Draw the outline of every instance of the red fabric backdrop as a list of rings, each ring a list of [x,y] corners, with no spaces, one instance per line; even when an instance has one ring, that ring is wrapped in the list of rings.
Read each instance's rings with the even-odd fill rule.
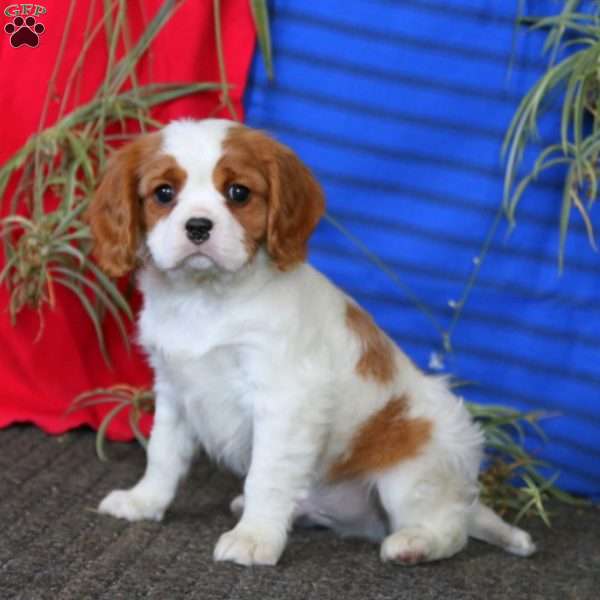
[[[0,428],[15,422],[32,422],[49,432],[56,433],[84,424],[97,428],[110,406],[100,406],[68,414],[66,410],[77,395],[91,389],[125,383],[135,386],[148,386],[153,379],[142,355],[133,345],[129,355],[114,324],[108,318],[105,326],[113,367],[107,366],[100,353],[92,324],[78,301],[69,291],[58,287],[55,310],[46,307],[44,328],[40,340],[34,342],[39,330],[39,319],[36,312],[26,308],[21,312],[14,327],[9,322],[7,289],[0,289]],[[51,99],[46,126],[55,123],[59,110],[62,90],[90,31],[101,19],[103,3],[98,0],[55,0],[38,3],[47,10],[36,18],[46,27],[37,47],[12,47],[8,33],[0,30],[0,164],[4,163],[38,128],[42,109],[65,29],[68,34]],[[209,0],[183,0],[172,18],[158,35],[138,67],[139,83],[219,81],[212,4]],[[242,116],[242,95],[253,51],[255,38],[248,0],[222,0],[223,41],[228,80],[234,85],[231,94],[238,116]],[[103,30],[93,41],[67,110],[90,99],[102,82],[107,58],[106,37]],[[229,116],[215,112],[219,104],[218,93],[209,93],[181,99],[154,109],[153,116],[164,122],[177,117]],[[163,0],[136,0],[128,3],[131,40],[136,41],[161,5]],[[108,433],[112,439],[128,439],[132,437],[125,413],[110,425]],[[2,27],[14,19],[3,14],[10,3],[0,4]],[[10,188],[2,200],[5,211]],[[143,426],[147,432],[149,424],[147,419]]]

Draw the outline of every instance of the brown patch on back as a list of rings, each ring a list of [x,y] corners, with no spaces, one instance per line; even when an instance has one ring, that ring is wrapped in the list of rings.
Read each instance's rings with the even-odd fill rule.
[[[431,437],[432,423],[424,418],[408,418],[406,414],[407,402],[405,396],[390,399],[382,409],[370,417],[353,438],[348,455],[341,460],[333,464],[329,471],[329,479],[336,480],[354,478],[363,476],[389,468],[402,461],[413,458],[418,455],[421,450]]]
[[[286,270],[303,261],[306,256],[308,239],[324,211],[324,198],[320,187],[309,170],[291,150],[260,131],[238,126],[230,129],[223,144],[224,155],[217,165],[213,177],[216,188],[226,196],[226,189],[232,182],[244,185],[252,191],[250,201],[242,207],[228,203],[229,208],[246,232],[245,244],[251,257],[264,241],[268,252],[276,266],[281,270]]]
[[[358,337],[361,344],[362,353],[355,367],[358,374],[365,378],[370,378],[380,383],[388,383],[393,379],[396,369],[393,344],[377,326],[369,315],[354,304],[347,303],[346,310],[346,324]]]

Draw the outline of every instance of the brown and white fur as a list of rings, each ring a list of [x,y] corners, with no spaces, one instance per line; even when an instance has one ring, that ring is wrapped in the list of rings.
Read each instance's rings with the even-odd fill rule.
[[[504,522],[479,502],[477,477],[482,453],[482,434],[459,399],[451,393],[445,379],[423,374],[354,301],[305,262],[307,241],[324,210],[323,192],[309,171],[291,150],[262,133],[225,120],[180,120],[121,148],[112,159],[88,211],[98,263],[113,277],[139,267],[138,281],[145,300],[139,321],[140,340],[155,372],[156,409],[145,475],[132,489],[112,491],[100,504],[99,511],[130,520],[162,518],[199,447],[245,479],[244,494],[232,501],[232,510],[241,516],[237,525],[219,538],[213,557],[242,564],[274,564],[280,559],[294,521],[326,525],[345,535],[358,535],[381,541],[381,559],[407,564],[448,558],[463,548],[471,535],[524,557],[536,551],[529,534]]]

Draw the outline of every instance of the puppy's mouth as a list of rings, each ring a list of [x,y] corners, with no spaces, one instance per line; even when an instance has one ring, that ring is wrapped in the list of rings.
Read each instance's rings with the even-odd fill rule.
[[[161,260],[154,256],[150,250],[146,247],[144,252],[140,257],[143,262],[150,262],[159,270],[166,273],[173,273],[190,271],[201,272],[214,272],[222,269],[213,257],[201,249],[197,249],[182,256],[170,264],[164,264]]]
[[[190,269],[198,271],[215,270],[220,268],[220,267],[213,257],[199,249],[184,257],[176,263],[172,270],[179,269]]]
[[[212,276],[234,272],[238,268],[232,268],[228,263],[227,258],[219,248],[209,243],[194,247],[180,247],[178,252],[174,252],[169,256],[163,256],[161,252],[154,254],[148,246],[140,257],[143,262],[151,263],[161,272],[175,274],[179,273],[183,275],[196,273],[200,275],[204,274]]]

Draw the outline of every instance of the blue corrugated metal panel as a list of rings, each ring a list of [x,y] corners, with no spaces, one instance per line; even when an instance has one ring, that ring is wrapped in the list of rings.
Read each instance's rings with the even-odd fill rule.
[[[453,302],[462,296],[501,202],[503,173],[499,155],[502,138],[519,99],[546,66],[540,54],[543,35],[515,35],[514,21],[517,3],[497,0],[413,0],[393,1],[331,0],[311,4],[295,0],[274,0],[271,9],[276,78],[268,82],[259,56],[255,61],[246,100],[248,124],[267,129],[295,149],[314,170],[327,191],[329,214],[378,255],[430,310],[438,326],[417,309],[412,298],[367,259],[360,248],[328,222],[321,223],[312,242],[311,261],[362,303],[421,366],[427,369],[433,352],[442,353],[442,331],[448,331],[454,316]],[[473,384],[463,391],[473,401],[509,404],[522,409],[545,409],[555,415],[543,423],[552,441],[546,445],[529,439],[530,446],[561,469],[560,485],[577,492],[600,496],[600,259],[589,248],[581,218],[574,216],[567,246],[565,275],[558,277],[557,266],[560,173],[555,171],[534,187],[521,204],[516,231],[508,238],[505,223],[501,223],[452,336],[452,352],[443,356],[445,370]],[[542,122],[542,134],[556,133],[557,121],[551,117]],[[555,9],[555,3],[542,0],[530,4],[537,12]]]

